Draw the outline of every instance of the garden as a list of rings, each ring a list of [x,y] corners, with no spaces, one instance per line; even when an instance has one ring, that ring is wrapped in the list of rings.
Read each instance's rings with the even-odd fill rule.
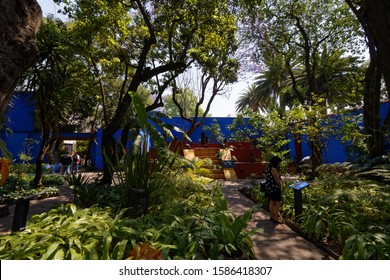
[[[45,213],[33,216],[29,221],[26,230],[0,237],[0,259],[208,259],[254,259],[251,235],[261,233],[246,229],[254,210],[248,211],[243,217],[236,217],[228,210],[226,201],[220,189],[220,183],[207,177],[208,171],[199,160],[189,161],[167,149],[157,158],[152,161],[141,153],[127,153],[120,165],[115,170],[115,183],[110,186],[100,186],[97,174],[82,173],[68,177],[49,174],[44,175],[44,189],[34,189],[30,188],[31,173],[18,173],[20,169],[28,170],[29,165],[11,165],[11,171],[6,183],[1,189],[1,198],[2,205],[34,192],[44,193],[40,198],[59,195],[59,187],[66,183],[73,190],[75,197],[74,204],[64,204]],[[382,156],[362,164],[341,163],[321,165],[317,170],[319,176],[309,181],[310,186],[303,190],[303,214],[295,217],[293,191],[288,186],[298,180],[307,180],[308,169],[304,165],[300,177],[288,175],[283,183],[283,200],[281,212],[287,224],[307,239],[331,251],[334,257],[342,259],[390,259],[390,188],[390,157]],[[268,204],[262,194],[257,180],[252,180],[252,187],[247,195],[264,208]],[[153,172],[147,172],[151,167],[153,161]]]
[[[21,198],[32,195],[38,198],[58,195],[64,185],[69,186],[74,193],[74,203],[61,206],[31,218],[25,230],[0,237],[0,259],[253,259],[252,231],[246,229],[254,208],[238,218],[228,210],[219,182],[208,178],[207,160],[186,160],[168,147],[177,140],[187,143],[212,112],[212,103],[222,96],[230,96],[230,88],[242,81],[250,86],[239,96],[235,91],[237,117],[226,138],[248,139],[261,150],[264,163],[276,154],[284,160],[283,172],[310,154],[311,165],[301,171],[300,176],[284,182],[282,213],[286,221],[309,239],[331,249],[340,259],[390,259],[389,143],[390,113],[389,102],[390,80],[390,47],[388,43],[388,0],[362,1],[343,0],[321,1],[259,1],[234,0],[170,1],[116,1],[54,0],[66,21],[51,14],[44,18],[37,2],[24,0],[14,7],[11,1],[0,1],[1,20],[5,35],[1,37],[0,79],[2,83],[0,111],[0,150],[2,158],[0,204],[11,204]],[[68,134],[83,131],[92,135],[86,149],[98,150],[103,159],[102,176],[79,174],[66,177],[46,174],[43,166],[57,163],[59,149]],[[295,217],[292,191],[287,187],[296,180],[307,180],[311,185],[303,191],[303,213]],[[17,159],[23,141],[34,135],[37,146],[32,157]],[[266,204],[255,180],[249,196],[262,206]],[[172,116],[179,117],[186,123],[179,128],[165,122]],[[206,137],[220,134],[219,128],[212,124]],[[147,153],[149,143],[158,150],[154,158]],[[328,159],[333,155],[344,156],[338,165]],[[243,119],[249,119],[249,126],[240,132]],[[101,143],[95,144],[94,134],[101,133]],[[336,150],[330,148],[334,140],[340,144]],[[214,141],[223,141],[224,137],[216,137]]]
[[[45,174],[43,178],[43,186],[40,188],[35,188],[32,183],[33,178],[35,175],[35,166],[31,164],[15,163],[16,164],[11,164],[7,173],[2,173],[2,178],[7,177],[0,188],[0,205],[5,204],[12,203],[17,200],[30,195],[35,195],[39,199],[56,196],[60,194],[60,189],[64,184],[66,180],[64,177],[51,174]],[[1,169],[3,172],[4,166],[4,161],[8,161],[4,157],[1,161]]]
[[[158,159],[154,160],[152,172],[147,153],[134,152],[134,148],[124,156],[122,163],[115,168],[115,185],[101,186],[97,177],[83,173],[64,178],[59,175],[44,175],[44,182],[48,187],[55,177],[57,182],[63,185],[65,178],[75,194],[75,204],[64,204],[47,212],[31,217],[25,230],[0,237],[0,259],[57,259],[66,260],[87,259],[91,260],[158,259],[254,259],[253,247],[251,236],[256,231],[248,231],[246,227],[252,215],[252,211],[248,211],[243,217],[236,217],[229,211],[218,182],[200,175],[208,173],[200,167],[197,161],[191,162],[168,150],[161,150]],[[8,183],[2,189],[2,199],[9,201],[29,192],[27,173],[22,183],[13,178],[12,166]],[[58,195],[53,190],[57,187],[44,188],[47,195]]]

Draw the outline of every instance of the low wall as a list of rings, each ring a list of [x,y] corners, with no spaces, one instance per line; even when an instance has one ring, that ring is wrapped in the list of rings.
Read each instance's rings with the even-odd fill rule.
[[[267,164],[268,163],[260,162],[235,162],[235,166],[234,169],[236,174],[239,179],[245,179],[249,177],[253,174],[257,174],[260,178],[264,178],[265,171]]]

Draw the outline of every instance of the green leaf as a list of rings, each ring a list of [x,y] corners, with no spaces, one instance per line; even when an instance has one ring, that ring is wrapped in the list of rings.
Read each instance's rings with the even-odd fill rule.
[[[45,260],[52,259],[53,256],[57,251],[61,249],[61,243],[59,242],[55,242],[49,246],[47,250],[43,255],[41,259]]]
[[[0,150],[6,159],[10,162],[12,162],[13,156],[11,152],[6,148],[6,142],[2,139],[0,137]]]
[[[87,251],[86,252],[86,258],[90,260],[97,260],[98,258],[98,254],[96,250],[96,248],[97,240],[93,240],[91,243],[83,245],[83,250]]]
[[[124,259],[125,256],[124,256],[126,248],[128,242],[125,238],[124,240],[122,240],[116,244],[113,250],[111,257],[114,260],[120,260]]]
[[[71,256],[71,260],[82,260],[83,258],[84,257],[73,248],[70,248],[69,251]]]
[[[366,259],[366,255],[365,244],[363,237],[360,235],[358,236],[357,245],[357,250],[359,258],[360,259]]]
[[[147,115],[144,104],[140,97],[134,92],[129,92],[133,100],[133,103],[135,107],[136,111],[142,127],[146,128],[148,125],[147,119]]]
[[[100,259],[104,260],[108,260],[110,259],[109,254],[112,242],[112,236],[107,236],[106,234],[103,238],[103,246],[102,251],[103,249],[102,258]]]
[[[322,221],[320,220],[316,222],[315,226],[315,230],[316,238],[319,239],[321,238],[322,234]]]
[[[65,252],[63,248],[60,248],[56,253],[53,258],[53,260],[64,260]]]
[[[75,216],[77,211],[77,209],[76,205],[72,204],[69,204],[68,206],[73,216]]]

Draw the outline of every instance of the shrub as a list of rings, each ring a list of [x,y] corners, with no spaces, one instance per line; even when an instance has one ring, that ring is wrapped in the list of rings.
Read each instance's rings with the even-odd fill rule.
[[[33,216],[29,222],[26,230],[22,232],[17,232],[10,235],[2,237],[0,241],[0,258],[3,259],[106,259],[125,259],[125,254],[131,247],[131,240],[136,238],[135,230],[126,230],[127,234],[120,236],[120,233],[126,232],[123,228],[124,224],[119,224],[119,215],[115,220],[111,215],[110,211],[97,208],[81,209],[77,209],[75,205],[70,204],[68,205],[63,205],[46,213]]]
[[[44,198],[48,197],[57,196],[61,193],[58,187],[63,185],[65,181],[62,177],[54,175],[43,175],[43,183],[44,187],[40,188],[33,188],[31,182],[32,178],[26,174],[22,176],[16,176],[12,173],[8,178],[6,183],[0,190],[0,203],[11,203],[20,198],[31,195],[36,194],[41,194],[36,197],[37,199]]]
[[[343,249],[342,255],[343,259],[363,260],[372,259],[390,260],[390,235],[379,233],[367,233],[357,232],[347,240],[345,245]]]

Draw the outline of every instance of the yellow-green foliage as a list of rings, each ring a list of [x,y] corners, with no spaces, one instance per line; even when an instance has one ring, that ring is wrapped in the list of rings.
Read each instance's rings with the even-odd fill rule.
[[[247,258],[254,258],[251,236],[253,231],[247,231],[247,224],[251,218],[253,211],[248,211],[243,217],[235,217],[227,208],[227,204],[217,184],[208,187],[185,175],[166,181],[159,191],[155,190],[154,205],[143,218],[131,219],[122,217],[122,213],[114,215],[109,208],[102,209],[96,206],[89,208],[81,209],[72,204],[61,206],[43,214],[34,216],[28,223],[25,231],[13,233],[0,238],[0,259],[9,259],[127,259],[135,257],[130,252],[137,251],[141,244],[145,244],[164,259],[220,259],[241,257],[242,252]]]

